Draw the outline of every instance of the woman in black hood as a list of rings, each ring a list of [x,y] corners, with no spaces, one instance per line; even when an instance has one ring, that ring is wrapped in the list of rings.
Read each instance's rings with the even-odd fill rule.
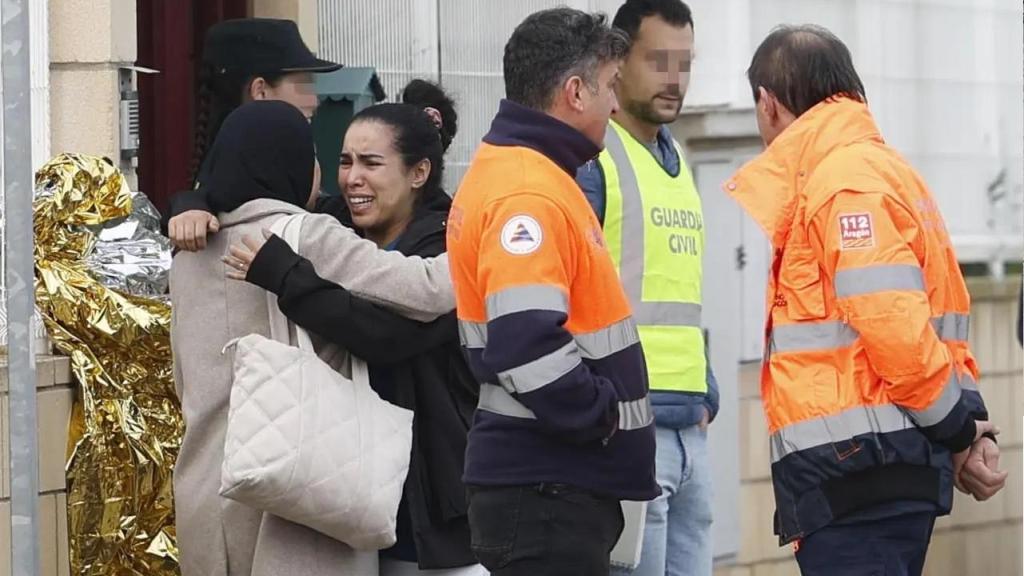
[[[315,203],[319,184],[319,170],[316,162],[312,130],[309,123],[297,108],[283,101],[258,101],[242,106],[227,117],[208,155],[208,175],[201,187],[214,214],[231,212],[251,201],[259,199],[273,199],[308,209]]]
[[[208,157],[206,175],[201,186],[223,227],[203,252],[178,252],[171,268],[172,328],[171,333],[176,387],[187,426],[174,470],[175,506],[182,576],[337,576],[376,573],[377,554],[357,551],[312,530],[220,496],[219,489],[232,380],[232,354],[221,354],[227,342],[252,334],[271,336],[266,291],[248,283],[224,281],[227,247],[243,238],[259,237],[280,218],[302,213],[315,199],[317,186],[312,131],[301,111],[284,102],[268,101],[245,104],[227,117]],[[321,274],[367,298],[427,321],[451,311],[454,305],[446,262],[409,258],[380,249],[328,215],[307,215],[302,219],[297,252],[314,263]]]

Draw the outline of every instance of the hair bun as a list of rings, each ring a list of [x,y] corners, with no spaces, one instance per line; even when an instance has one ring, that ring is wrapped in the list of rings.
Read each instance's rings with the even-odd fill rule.
[[[443,128],[444,124],[443,117],[439,110],[431,106],[423,107],[423,110],[430,118],[433,123],[438,129],[439,131]]]
[[[438,128],[444,150],[448,149],[457,132],[457,115],[454,102],[438,84],[422,79],[414,79],[407,84],[403,90],[401,99],[403,103],[417,106],[424,110]]]

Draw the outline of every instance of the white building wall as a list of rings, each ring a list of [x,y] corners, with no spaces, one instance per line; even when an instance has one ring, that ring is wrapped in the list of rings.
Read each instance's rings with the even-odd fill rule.
[[[322,57],[352,66],[375,66],[387,94],[394,97],[411,78],[437,79],[437,8],[435,0],[318,0],[319,12],[319,53]]]
[[[516,2],[500,0],[319,0],[320,55],[352,66],[375,66],[390,100],[396,99],[404,85],[413,78],[440,79],[446,89],[456,100],[460,130],[447,156],[447,188],[454,192],[481,138],[486,132],[504,94],[502,63],[504,46],[516,26],[528,15],[539,10],[565,5],[580,9],[613,11],[620,3],[616,0],[523,0]]]
[[[773,27],[782,23],[816,23],[828,27],[849,45],[884,136],[922,171],[938,199],[963,261],[987,261],[994,256],[1017,259],[1023,255],[1024,153],[1024,119],[1021,45],[1024,40],[1021,5],[1013,0],[689,0],[696,20],[697,56],[687,107],[751,108],[752,98],[744,74],[754,49]],[[459,101],[460,132],[449,155],[449,187],[454,189],[502,97],[501,60],[503,45],[516,25],[530,12],[563,4],[555,0],[319,0],[321,53],[349,65],[376,66],[392,98],[411,77],[439,78]],[[569,6],[615,14],[619,0],[574,0]]]
[[[497,110],[499,100],[504,97],[502,63],[505,44],[516,26],[531,13],[558,5],[566,5],[585,10],[591,9],[587,0],[564,1],[557,3],[546,0],[521,0],[517,2],[505,2],[493,0],[439,0],[440,42],[440,77],[446,89],[456,96],[460,121],[459,133],[449,152],[448,175],[449,189],[452,193],[466,169],[481,138],[488,128]]]
[[[1022,45],[1024,38],[1021,3],[1006,0],[690,0],[696,20],[697,57],[687,106],[749,108],[753,100],[744,74],[756,45],[778,24],[816,23],[831,29],[849,46],[883,136],[921,171],[938,199],[962,261],[1018,260],[1023,256],[1024,126]]]

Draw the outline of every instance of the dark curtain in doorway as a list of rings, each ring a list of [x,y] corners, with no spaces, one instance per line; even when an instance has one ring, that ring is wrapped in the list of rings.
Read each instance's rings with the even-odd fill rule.
[[[178,191],[189,187],[191,180],[194,112],[198,58],[201,53],[203,39],[208,28],[218,22],[226,19],[247,17],[250,13],[249,0],[137,0],[138,48],[137,65],[158,70],[158,74],[139,74],[140,119],[139,186],[162,212],[167,209],[169,198]]]

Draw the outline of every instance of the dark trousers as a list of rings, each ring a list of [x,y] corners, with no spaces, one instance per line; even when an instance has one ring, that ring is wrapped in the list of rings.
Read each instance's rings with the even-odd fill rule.
[[[932,512],[909,514],[876,520],[830,526],[815,532],[802,540],[796,556],[803,576],[921,576],[936,516]]]
[[[623,518],[619,501],[599,497],[569,486],[558,484],[544,484],[532,486],[504,487],[469,487],[469,517],[472,549],[481,564],[495,576],[604,576],[609,574],[609,556],[623,529]]]

